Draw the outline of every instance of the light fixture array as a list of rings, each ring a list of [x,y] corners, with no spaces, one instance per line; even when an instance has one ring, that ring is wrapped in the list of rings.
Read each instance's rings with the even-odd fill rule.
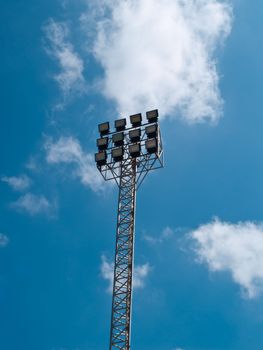
[[[130,116],[130,126],[127,127],[127,122],[125,118],[119,119],[114,122],[114,131],[111,130],[109,122],[102,123],[97,126],[101,137],[97,139],[98,152],[95,155],[95,159],[96,163],[99,168],[110,164],[124,161],[128,159],[135,158],[139,161],[142,156],[155,154],[158,158],[162,150],[160,133],[158,125],[158,110],[157,109],[146,112],[146,120],[144,123],[141,112]]]

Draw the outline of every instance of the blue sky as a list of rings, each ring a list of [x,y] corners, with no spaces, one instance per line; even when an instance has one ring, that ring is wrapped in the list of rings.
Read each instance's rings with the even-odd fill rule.
[[[102,181],[93,163],[98,123],[159,107],[165,154],[165,168],[150,174],[139,191],[137,198],[135,266],[136,276],[133,304],[132,349],[149,350],[261,350],[263,346],[263,218],[262,105],[263,57],[262,26],[263,4],[258,0],[249,3],[243,0],[223,1],[215,0],[177,1],[171,0],[113,1],[47,1],[43,2],[11,0],[0,4],[1,65],[0,170],[0,349],[7,350],[98,350],[108,348],[111,304],[110,283],[114,245],[118,188]]]

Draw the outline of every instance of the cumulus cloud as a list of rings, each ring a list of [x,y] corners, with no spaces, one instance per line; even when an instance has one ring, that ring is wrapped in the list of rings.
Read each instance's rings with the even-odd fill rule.
[[[0,234],[0,248],[6,247],[8,245],[9,241],[9,239],[5,234],[1,233]]]
[[[56,74],[54,78],[57,82],[64,95],[68,95],[74,91],[77,92],[82,92],[85,86],[85,80],[83,74],[84,69],[84,65],[83,61],[76,51],[72,45],[69,40],[69,35],[70,33],[69,28],[66,23],[62,22],[57,22],[52,19],[50,19],[43,28],[47,39],[46,52],[52,57],[57,60],[60,67],[60,73]]]
[[[218,86],[219,82],[216,54],[218,48],[231,32],[232,18],[232,8],[228,0],[126,0],[106,0],[99,3],[91,1],[87,23],[87,36],[91,33],[89,23],[94,24],[90,18],[97,5],[97,16],[96,20],[97,32],[93,47],[93,53],[104,69],[104,77],[101,83],[101,87],[105,96],[115,101],[119,112],[127,114],[155,108],[159,108],[162,115],[179,115],[190,123],[207,121],[216,122],[222,113],[222,100]],[[85,22],[85,16],[82,16],[82,23]]]
[[[162,243],[173,236],[174,232],[169,226],[166,226],[162,231],[160,235],[156,237],[154,237],[150,235],[145,234],[143,238],[148,242],[152,244],[161,243]]]
[[[148,262],[147,264],[139,265],[134,267],[133,283],[133,287],[136,289],[143,288],[145,285],[145,280],[149,274],[151,268]],[[114,271],[114,264],[108,262],[107,258],[103,255],[102,257],[102,261],[100,269],[102,277],[109,282],[109,284],[107,290],[110,294],[112,292],[112,288]]]
[[[13,190],[18,191],[23,191],[29,188],[31,184],[31,181],[27,175],[20,175],[22,176],[14,177],[16,176],[10,177],[5,176],[1,178],[2,181],[7,183]]]
[[[11,203],[11,208],[12,208],[19,211],[28,213],[29,215],[33,216],[44,213],[44,214],[53,215],[55,210],[56,210],[56,205],[49,202],[45,196],[41,195],[36,195],[31,193],[27,193],[19,198],[15,202]]]
[[[191,233],[191,237],[196,243],[195,248],[200,262],[205,263],[211,271],[228,271],[231,275],[234,281],[240,285],[245,294],[249,298],[254,298],[260,295],[263,291],[263,223],[258,224],[251,222],[243,222],[235,224],[220,221],[218,218],[210,223],[201,226],[196,230]]]
[[[46,153],[46,159],[48,163],[53,164],[59,164],[61,163],[74,165],[73,175],[79,178],[82,184],[89,187],[95,191],[100,191],[104,189],[105,184],[94,163],[94,154],[89,154],[84,152],[78,140],[72,137],[62,137],[56,142],[51,141],[53,140],[48,140],[45,145]]]

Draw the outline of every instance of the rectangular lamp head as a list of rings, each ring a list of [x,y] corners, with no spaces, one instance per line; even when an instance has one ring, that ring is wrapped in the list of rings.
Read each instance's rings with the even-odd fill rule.
[[[106,151],[101,151],[95,154],[95,160],[98,166],[101,166],[106,164],[107,156],[107,155]]]
[[[139,157],[141,152],[141,147],[140,143],[136,143],[136,144],[129,145],[129,152],[131,156],[131,157],[136,158],[134,157]]]
[[[109,122],[104,122],[106,123],[102,123],[98,125],[99,132],[101,136],[106,135],[110,132],[110,129]]]
[[[147,152],[151,154],[153,153],[157,153],[158,151],[158,143],[156,138],[151,138],[153,139],[148,139],[145,144]]]
[[[133,127],[137,127],[141,125],[142,120],[142,116],[141,113],[137,113],[139,114],[131,115],[130,117],[130,121]]]
[[[146,117],[149,123],[152,123],[157,122],[159,116],[158,109],[157,109],[150,111],[146,112]]]
[[[158,129],[158,125],[156,124],[152,124],[154,125],[150,125],[145,128],[145,131],[148,138],[153,138],[157,136]]]
[[[135,130],[130,130],[129,133],[129,137],[131,142],[138,142],[140,141],[141,133],[141,129],[133,129]]]
[[[125,130],[126,124],[126,119],[124,118],[125,119],[120,119],[115,121],[115,125],[116,131],[121,131]]]
[[[115,162],[118,162],[123,160],[123,158],[124,152],[123,147],[120,147],[112,149],[112,157]]]
[[[124,133],[122,132],[118,132],[120,133],[113,134],[112,139],[113,142],[115,146],[119,146],[123,145],[124,141]]]
[[[99,150],[106,150],[108,147],[108,137],[103,137],[105,138],[101,138],[97,139],[97,146]]]

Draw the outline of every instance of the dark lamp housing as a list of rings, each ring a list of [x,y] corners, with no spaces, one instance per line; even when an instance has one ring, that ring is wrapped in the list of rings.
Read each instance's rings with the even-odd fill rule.
[[[113,134],[112,139],[113,142],[115,146],[119,146],[123,145],[124,141],[124,133],[122,132],[118,132],[120,133]]]
[[[110,129],[109,122],[104,122],[106,123],[102,123],[98,125],[99,133],[100,131],[101,136],[106,135],[109,133]]]
[[[147,140],[146,141],[145,145],[148,152],[148,153],[152,154],[153,153],[157,153],[158,150],[158,146],[157,139],[155,138]]]
[[[158,109],[157,109],[150,111],[146,112],[146,117],[149,123],[152,123],[157,122],[159,114],[158,113]]]
[[[101,138],[97,139],[97,146],[99,150],[106,150],[108,146],[108,137],[104,137],[106,138]]]
[[[124,160],[123,159],[123,153],[124,155],[123,147],[120,147],[112,149],[112,157],[116,163],[117,162]]]
[[[153,124],[153,125],[148,126],[145,128],[145,132],[146,132],[148,138],[153,138],[157,136],[158,127],[157,124]]]
[[[141,147],[139,143],[135,144],[129,145],[129,152],[131,156],[131,157],[136,158],[134,157],[139,157],[141,152]]]
[[[121,131],[125,130],[126,124],[126,119],[124,118],[125,119],[120,119],[115,121],[115,125],[116,131]]]
[[[142,120],[142,116],[141,113],[137,113],[139,114],[131,115],[130,117],[130,121],[133,127],[137,127],[141,125]]]
[[[107,153],[104,151],[102,151],[95,154],[95,160],[97,164],[97,165],[101,166],[106,164],[107,157]]]
[[[141,131],[141,129],[133,129],[135,130],[130,130],[129,133],[129,137],[131,142],[136,142],[140,141]]]

